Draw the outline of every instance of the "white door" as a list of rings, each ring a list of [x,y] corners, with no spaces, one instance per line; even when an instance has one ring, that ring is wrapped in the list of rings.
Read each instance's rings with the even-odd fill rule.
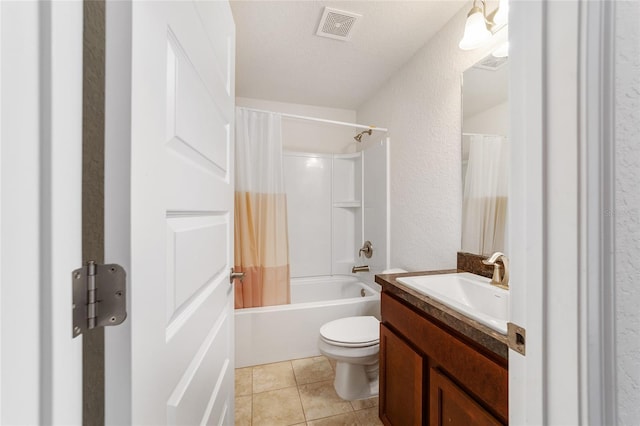
[[[82,2],[17,2],[1,1],[0,6],[0,376],[0,424],[81,424],[82,417],[82,338],[72,339],[71,272],[81,265],[82,79]]]
[[[233,263],[233,214],[234,66],[235,28],[229,5],[225,2],[136,2],[123,5],[115,2],[107,8],[107,162],[106,171],[107,235],[105,262],[111,262],[128,251],[128,278],[129,316],[124,325],[107,331],[106,368],[106,423],[153,424],[233,424],[234,399],[233,326],[233,289],[229,282],[229,271]],[[129,60],[130,64],[130,142],[122,145],[122,125],[126,120],[114,97],[121,96],[128,80],[115,70]],[[126,14],[130,14],[130,28],[111,32],[112,25],[127,25]],[[130,220],[130,235],[125,224]]]

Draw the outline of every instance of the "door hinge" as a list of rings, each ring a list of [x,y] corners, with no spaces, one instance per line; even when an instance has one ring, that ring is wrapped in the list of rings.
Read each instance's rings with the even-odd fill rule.
[[[73,325],[72,334],[74,338],[86,331],[97,327],[119,325],[126,319],[126,272],[120,265],[114,264],[103,265],[90,261],[86,266],[73,271],[72,276],[73,298]]]
[[[526,331],[524,328],[510,322],[506,324],[508,329],[507,332],[508,344],[509,348],[519,353],[524,356],[526,353]]]

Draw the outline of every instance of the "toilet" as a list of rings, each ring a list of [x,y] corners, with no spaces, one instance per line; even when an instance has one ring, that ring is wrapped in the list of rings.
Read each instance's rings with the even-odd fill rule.
[[[320,328],[319,349],[322,354],[329,358],[336,360],[336,371],[334,383],[334,387],[338,395],[344,400],[353,400],[369,398],[378,394],[379,346],[379,320],[372,316],[359,316],[338,319],[325,324]]]

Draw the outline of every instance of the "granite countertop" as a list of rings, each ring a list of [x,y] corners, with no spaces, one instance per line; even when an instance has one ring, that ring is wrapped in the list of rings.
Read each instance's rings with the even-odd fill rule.
[[[450,270],[426,271],[394,274],[379,274],[375,276],[375,281],[382,286],[383,291],[393,295],[409,304],[479,345],[504,359],[508,359],[508,348],[507,337],[447,306],[397,281],[397,277],[465,272],[459,268]]]

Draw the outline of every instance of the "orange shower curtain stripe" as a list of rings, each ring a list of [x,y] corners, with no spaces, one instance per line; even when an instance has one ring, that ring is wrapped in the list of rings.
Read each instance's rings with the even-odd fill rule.
[[[288,237],[285,194],[264,194],[249,192],[235,192],[235,271],[246,273],[243,282],[237,281],[235,289],[235,308],[241,308],[282,304],[290,303],[288,244]]]

